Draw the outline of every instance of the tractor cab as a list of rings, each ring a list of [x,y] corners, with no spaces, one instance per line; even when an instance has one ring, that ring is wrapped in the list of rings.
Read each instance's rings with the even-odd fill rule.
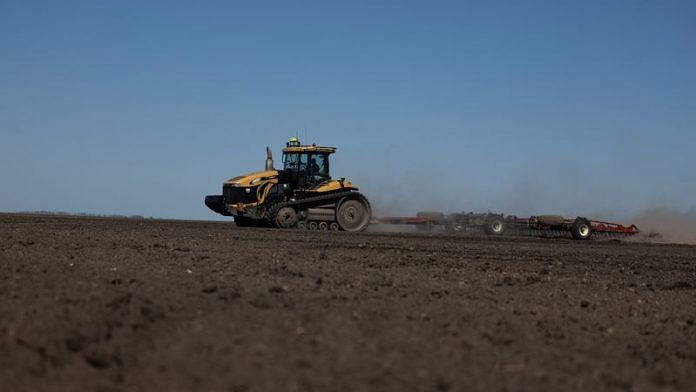
[[[283,168],[279,173],[280,178],[278,182],[290,184],[292,188],[309,190],[314,188],[321,184],[331,180],[329,165],[329,156],[337,150],[333,147],[320,147],[315,144],[309,145],[301,145],[297,138],[291,138],[283,150]]]

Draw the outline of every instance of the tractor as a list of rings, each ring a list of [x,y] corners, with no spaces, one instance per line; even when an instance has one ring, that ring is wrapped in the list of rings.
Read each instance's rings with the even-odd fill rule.
[[[264,171],[250,173],[232,178],[224,182],[221,195],[209,195],[205,197],[205,204],[211,210],[224,216],[232,216],[237,227],[273,227],[287,229],[296,228],[300,229],[346,231],[356,232],[365,230],[371,219],[371,206],[366,197],[358,192],[358,187],[345,178],[333,179],[330,174],[329,157],[336,152],[336,148],[301,144],[297,138],[291,138],[282,150],[282,169],[275,169],[271,149],[266,147],[267,155]]]

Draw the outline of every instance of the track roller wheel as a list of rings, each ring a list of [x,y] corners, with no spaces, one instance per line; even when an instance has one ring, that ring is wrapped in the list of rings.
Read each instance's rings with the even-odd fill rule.
[[[276,225],[280,228],[291,228],[295,226],[298,221],[298,217],[296,211],[291,207],[285,207],[280,209],[276,215],[275,220]]]
[[[592,236],[592,227],[590,221],[585,218],[577,217],[573,223],[571,229],[571,233],[574,239],[581,240],[589,240]]]
[[[337,222],[333,222],[329,224],[329,229],[332,231],[336,231],[340,230],[340,227]]]
[[[299,221],[297,224],[297,228],[302,230],[306,230],[307,228],[307,223],[304,221]]]
[[[308,229],[311,230],[316,230],[318,229],[318,225],[316,221],[310,221],[307,225]]]
[[[327,222],[323,222],[323,221],[319,223],[318,224],[318,229],[324,231],[328,230],[329,228],[329,226]]]
[[[361,197],[350,196],[345,198],[340,202],[336,211],[336,220],[342,230],[354,232],[363,231],[369,224],[371,217],[371,209],[369,204],[365,198]]]
[[[505,230],[505,223],[502,217],[498,216],[491,216],[486,219],[484,226],[484,232],[489,235],[500,235],[504,234]]]

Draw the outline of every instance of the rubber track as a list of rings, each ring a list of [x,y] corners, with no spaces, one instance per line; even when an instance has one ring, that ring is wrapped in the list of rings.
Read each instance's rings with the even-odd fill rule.
[[[277,227],[275,223],[275,217],[277,213],[281,208],[305,204],[313,204],[336,199],[337,201],[347,196],[356,196],[365,198],[360,192],[350,191],[334,193],[326,195],[311,197],[292,201],[288,201],[276,204],[269,209],[266,218],[269,224],[273,227]]]

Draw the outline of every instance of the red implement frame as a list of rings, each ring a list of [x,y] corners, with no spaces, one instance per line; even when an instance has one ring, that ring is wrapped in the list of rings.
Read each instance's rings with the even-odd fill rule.
[[[616,233],[631,234],[637,234],[641,232],[636,225],[625,226],[621,224],[609,222],[590,220],[594,232]]]
[[[504,223],[512,228],[532,230],[538,232],[561,233],[569,233],[575,220],[568,219],[564,219],[562,224],[557,226],[550,226],[541,224],[536,216],[532,216],[528,218],[519,218],[515,216],[508,216],[504,218]],[[393,217],[385,217],[377,218],[372,222],[381,223],[403,225],[430,226],[442,226],[461,225],[461,222],[446,215],[439,217],[421,216]],[[636,225],[627,226],[622,224],[611,222],[595,220],[588,220],[592,226],[592,233],[611,237],[616,236],[629,236],[641,233]],[[468,223],[463,226],[470,227],[481,227],[481,225]]]

